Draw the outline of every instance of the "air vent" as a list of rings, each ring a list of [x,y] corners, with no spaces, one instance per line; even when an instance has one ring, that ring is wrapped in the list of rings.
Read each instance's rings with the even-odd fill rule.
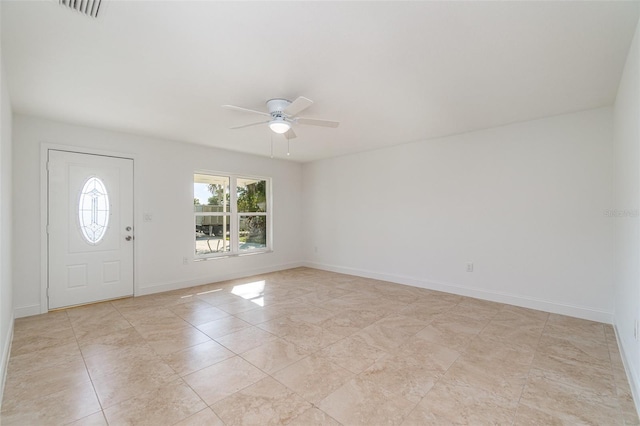
[[[101,4],[105,0],[58,0],[59,4],[66,7],[79,12],[90,17],[97,18],[100,11]]]

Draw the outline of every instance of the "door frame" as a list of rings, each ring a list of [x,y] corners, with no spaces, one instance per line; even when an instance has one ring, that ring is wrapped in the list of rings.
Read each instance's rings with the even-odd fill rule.
[[[50,150],[62,151],[90,155],[97,155],[129,159],[133,161],[133,219],[134,235],[138,236],[137,230],[140,224],[136,212],[141,211],[137,194],[139,189],[136,168],[137,154],[84,147],[43,142],[40,146],[40,204],[41,208],[40,221],[40,276],[41,286],[39,306],[33,306],[34,310],[29,315],[43,314],[48,312],[48,263],[49,255],[47,227],[49,206],[48,199],[48,172],[47,168],[48,156]],[[133,296],[138,295],[138,269],[135,264],[139,254],[139,244],[134,244],[133,259]]]

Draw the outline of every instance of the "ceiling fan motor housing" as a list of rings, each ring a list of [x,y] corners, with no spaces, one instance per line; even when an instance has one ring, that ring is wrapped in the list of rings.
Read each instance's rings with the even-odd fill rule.
[[[291,103],[291,101],[284,99],[277,98],[269,100],[266,102],[269,112],[274,118],[278,116],[286,116],[284,111]]]

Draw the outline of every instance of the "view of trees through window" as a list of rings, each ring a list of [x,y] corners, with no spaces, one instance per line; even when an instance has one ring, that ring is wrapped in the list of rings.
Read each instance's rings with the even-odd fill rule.
[[[268,180],[260,179],[230,176],[220,176],[204,174],[194,174],[194,185],[195,243],[195,253],[199,256],[207,256],[222,253],[235,252],[258,251],[268,249],[268,224],[269,220],[268,195]]]

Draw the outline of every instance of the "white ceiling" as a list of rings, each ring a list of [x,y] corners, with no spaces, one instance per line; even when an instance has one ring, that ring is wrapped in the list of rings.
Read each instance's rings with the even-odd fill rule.
[[[640,2],[266,2],[108,1],[97,21],[64,8],[53,1],[6,1],[2,1],[2,55],[14,111],[80,124],[125,131],[269,156],[271,131],[265,126],[229,131],[231,126],[258,121],[263,117],[221,109],[224,103],[265,110],[264,101],[278,96],[293,99],[302,94],[316,102],[302,115],[341,121],[339,129],[296,126],[297,139],[291,140],[291,160],[304,162],[366,150],[612,104],[639,14]],[[275,136],[276,157],[285,157],[286,145],[283,136]]]

